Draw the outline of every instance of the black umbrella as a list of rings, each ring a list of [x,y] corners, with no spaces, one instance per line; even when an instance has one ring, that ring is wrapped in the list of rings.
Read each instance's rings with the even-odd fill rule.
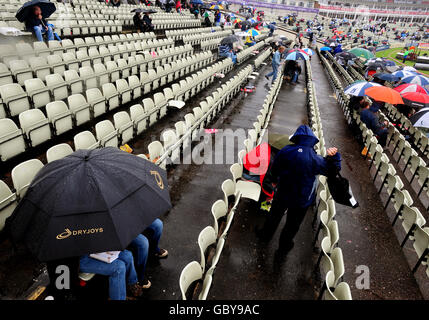
[[[368,69],[371,70],[376,70],[380,68],[383,69],[385,69],[386,65],[383,62],[379,61],[374,61],[376,62],[372,62],[368,64]]]
[[[138,12],[145,13],[155,13],[158,11],[151,9],[146,9],[139,8],[131,10],[131,12],[136,12],[140,13]]]
[[[353,60],[357,58],[357,56],[352,53],[345,51],[335,54],[335,57],[337,57],[341,58],[345,60]]]
[[[235,42],[241,41],[240,40],[237,36],[233,35],[229,35],[231,36],[228,36],[222,39],[220,44],[223,45],[231,45]]]
[[[125,249],[131,241],[157,218],[171,208],[166,172],[149,161],[114,148],[110,147],[93,150],[79,150],[64,158],[47,164],[38,174],[33,181],[11,217],[7,221],[6,227],[14,241],[24,241],[32,253],[41,261],[47,261],[71,257],[76,257],[86,254]]]
[[[28,16],[32,14],[33,7],[38,5],[41,9],[43,18],[47,18],[53,14],[56,10],[55,4],[47,0],[31,0],[33,1],[26,2],[17,12],[15,16],[20,22],[25,22],[28,18]]]

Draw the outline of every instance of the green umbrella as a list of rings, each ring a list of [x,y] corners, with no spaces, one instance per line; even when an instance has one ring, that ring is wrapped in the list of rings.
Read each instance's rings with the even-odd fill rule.
[[[276,149],[279,150],[280,150],[287,145],[293,144],[289,141],[289,135],[280,134],[274,133],[269,133],[268,138],[268,142],[271,147]]]
[[[362,48],[354,48],[348,51],[348,52],[353,54],[357,56],[358,57],[363,58],[367,60],[375,57],[369,50]]]

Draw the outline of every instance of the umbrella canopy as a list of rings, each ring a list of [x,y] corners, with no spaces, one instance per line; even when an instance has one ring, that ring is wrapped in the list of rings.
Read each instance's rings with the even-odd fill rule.
[[[223,10],[223,6],[221,5],[213,5],[209,8],[212,10]]]
[[[320,51],[331,51],[332,49],[330,47],[326,46],[321,48],[320,47]]]
[[[41,9],[43,18],[47,18],[51,16],[56,10],[56,8],[55,4],[47,0],[34,0],[24,3],[24,4],[17,12],[15,16],[20,22],[25,22],[32,13],[33,7],[38,5]]]
[[[231,45],[235,42],[238,42],[240,39],[235,35],[232,35],[228,36],[222,39],[220,43],[222,45]]]
[[[410,76],[407,76],[403,78],[402,77],[402,82],[407,83],[417,84],[421,86],[427,88],[425,87],[429,86],[429,80],[427,77],[420,75],[414,75]]]
[[[400,104],[404,104],[403,100],[399,93],[396,91],[390,88],[383,86],[374,86],[365,90],[365,94],[370,97],[374,99],[375,101],[379,101],[389,103],[393,105]]]
[[[310,56],[314,55],[313,49],[312,51],[310,48],[303,48],[305,49],[301,49]]]
[[[417,92],[425,94],[428,94],[427,90],[417,84],[402,84],[397,87],[393,89],[397,91],[401,94],[403,94],[409,92]]]
[[[365,90],[371,87],[376,86],[380,86],[382,85],[372,82],[362,81],[358,81],[346,87],[344,91],[346,94],[354,96],[365,96]]]
[[[357,58],[354,54],[347,51],[342,51],[344,52],[340,52],[336,54],[335,53],[335,57],[339,57],[346,60],[353,60]]]
[[[253,29],[250,29],[247,31],[248,35],[255,37],[256,36],[260,35],[260,32],[258,30],[251,28]]]
[[[415,76],[415,74],[411,72],[402,70],[399,70],[392,73],[392,74],[400,78],[402,78],[410,76]]]
[[[410,119],[412,123],[415,127],[429,128],[429,108],[424,108],[414,114]]]
[[[257,23],[257,21],[255,19],[251,18],[247,19],[248,22],[252,24]]]
[[[201,0],[191,0],[190,3],[196,5],[202,5],[205,3]]]
[[[291,51],[293,52],[289,52],[286,58],[286,60],[309,60],[309,55],[304,52],[303,52],[296,50]]]
[[[401,95],[405,104],[418,109],[423,108],[429,107],[429,97],[426,93],[412,92],[406,92]]]
[[[233,21],[234,24],[238,23],[242,21],[242,20],[238,18]]]
[[[395,82],[400,80],[400,78],[392,74],[388,73],[377,73],[372,76],[375,78],[377,78],[381,80],[391,82]]]
[[[385,69],[386,66],[382,62],[376,61],[375,62],[369,63],[367,67],[368,67],[368,70],[374,70],[381,69]]]
[[[414,67],[408,66],[404,66],[403,69],[405,71],[413,72],[417,72],[417,71]]]
[[[33,255],[41,261],[45,261],[80,256],[85,254],[126,249],[131,241],[157,218],[171,208],[166,172],[149,161],[112,147],[93,150],[79,150],[64,158],[49,163],[40,170],[12,215],[8,220],[6,227],[15,241],[24,241]]]
[[[352,53],[358,57],[368,60],[369,59],[374,58],[374,56],[370,51],[363,48],[354,48],[348,51],[351,53]]]

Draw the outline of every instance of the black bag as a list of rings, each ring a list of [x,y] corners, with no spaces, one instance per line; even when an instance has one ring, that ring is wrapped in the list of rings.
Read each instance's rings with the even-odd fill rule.
[[[336,174],[332,174],[328,175],[327,181],[329,190],[335,202],[337,203],[355,208],[359,206],[358,202],[354,198],[349,182],[346,178],[342,177],[338,170]]]

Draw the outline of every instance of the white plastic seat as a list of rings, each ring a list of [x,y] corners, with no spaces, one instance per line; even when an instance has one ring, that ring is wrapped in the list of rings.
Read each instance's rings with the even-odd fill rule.
[[[230,168],[230,172],[232,173],[233,179],[233,180],[236,184],[236,188],[240,193],[242,197],[251,199],[255,201],[258,201],[260,196],[261,190],[261,186],[258,184],[254,182],[250,181],[240,180],[242,178],[242,174],[243,170],[241,165],[237,163],[234,163]]]
[[[20,126],[25,133],[30,142],[33,147],[51,139],[51,132],[48,120],[40,109],[32,109],[23,112],[19,114],[19,118]]]
[[[191,284],[198,280],[201,280],[203,276],[201,265],[198,262],[194,261],[185,266],[186,267],[182,270],[179,281],[180,288],[182,295],[182,299],[187,301],[186,294]]]
[[[68,70],[64,72],[64,78],[68,85],[70,89],[71,94],[78,94],[83,93],[84,89],[84,81],[75,70]]]
[[[75,125],[78,126],[89,121],[90,121],[91,117],[90,112],[90,106],[87,102],[85,98],[82,94],[75,94],[68,97],[68,104],[69,108],[73,115],[75,121]]]
[[[91,88],[93,89],[88,89],[86,92],[86,96],[88,104],[90,105],[93,118],[95,118],[101,115],[106,113],[107,108],[106,106],[106,102],[105,98],[101,92],[98,88]]]
[[[120,106],[119,95],[118,91],[113,83],[107,83],[102,86],[102,89],[105,100],[107,101],[109,111],[117,108]]]
[[[53,54],[55,55],[49,55],[47,58],[48,65],[50,66],[52,72],[50,73],[54,74],[58,74],[62,76],[64,73],[66,69],[66,63],[64,62],[62,57],[58,54]],[[46,76],[45,79],[46,81]]]
[[[4,229],[6,219],[11,216],[13,212],[17,205],[17,201],[16,194],[11,191],[4,181],[0,180],[0,231]]]
[[[21,163],[13,168],[11,174],[13,185],[15,189],[16,193],[19,198],[22,198],[25,194],[27,190],[33,179],[37,174],[43,167],[43,163],[37,159],[32,159]],[[39,109],[35,111],[40,111]]]
[[[38,78],[34,78],[36,79],[29,79],[25,81],[25,87],[26,91],[32,102],[34,107],[37,108],[43,107],[51,101],[50,96],[50,91],[48,87],[46,87],[46,86],[42,80]]]
[[[0,63],[0,86],[7,84],[13,83],[12,73],[11,73],[9,69],[4,63]]]
[[[36,77],[44,81],[45,81],[46,76],[50,74],[51,70],[49,69],[51,69],[45,57],[33,57],[29,59],[30,65],[30,66],[32,70]]]
[[[115,114],[114,114],[113,118],[115,127],[118,131],[119,137],[120,135],[120,140],[122,145],[126,143],[132,139],[134,131],[133,122],[130,117],[128,113],[124,111],[122,111]]]
[[[148,145],[149,159],[149,160],[154,161],[156,161],[160,156],[164,154],[165,151],[163,146],[161,142],[157,141],[153,141]]]
[[[48,149],[46,153],[47,162],[49,163],[53,161],[61,159],[73,153],[73,150],[69,144],[65,143],[61,143],[61,144],[56,145]]]
[[[46,110],[47,116],[54,129],[55,135],[59,135],[68,131],[73,128],[73,121],[71,112],[63,101],[54,101],[46,105]]]
[[[87,90],[89,89],[96,88],[98,87],[97,80],[97,76],[94,71],[92,67],[88,66],[84,66],[84,67],[79,68],[79,76],[84,80],[85,86]]]
[[[68,88],[67,84],[63,78],[60,74],[52,74],[46,76],[46,83],[55,101],[56,100],[63,100],[67,98],[68,96]]]
[[[33,74],[31,69],[28,64],[25,60],[14,60],[9,62],[9,68],[19,85],[24,85],[25,80],[31,79],[33,78]]]
[[[124,79],[120,79],[115,82],[117,92],[118,92],[121,97],[121,103],[124,104],[125,104],[131,101],[131,98],[132,90],[129,86],[127,81]]]
[[[22,130],[17,127],[17,125],[10,119],[6,118],[4,119],[0,119],[0,157],[2,161],[6,161],[11,158],[24,152],[26,148],[26,146]]]
[[[144,110],[142,106],[139,104],[137,104],[130,107],[130,116],[134,123],[134,127],[138,136],[140,134],[147,128],[147,115]]]
[[[74,142],[75,150],[84,149],[93,149],[97,148],[100,144],[99,143],[94,136],[90,131],[84,131],[77,134],[75,135],[73,141],[74,139]]]
[[[118,147],[118,130],[116,129],[115,128],[110,120],[105,120],[100,122],[95,125],[96,137],[100,142],[100,143],[103,147],[107,147],[109,146],[114,147]]]

